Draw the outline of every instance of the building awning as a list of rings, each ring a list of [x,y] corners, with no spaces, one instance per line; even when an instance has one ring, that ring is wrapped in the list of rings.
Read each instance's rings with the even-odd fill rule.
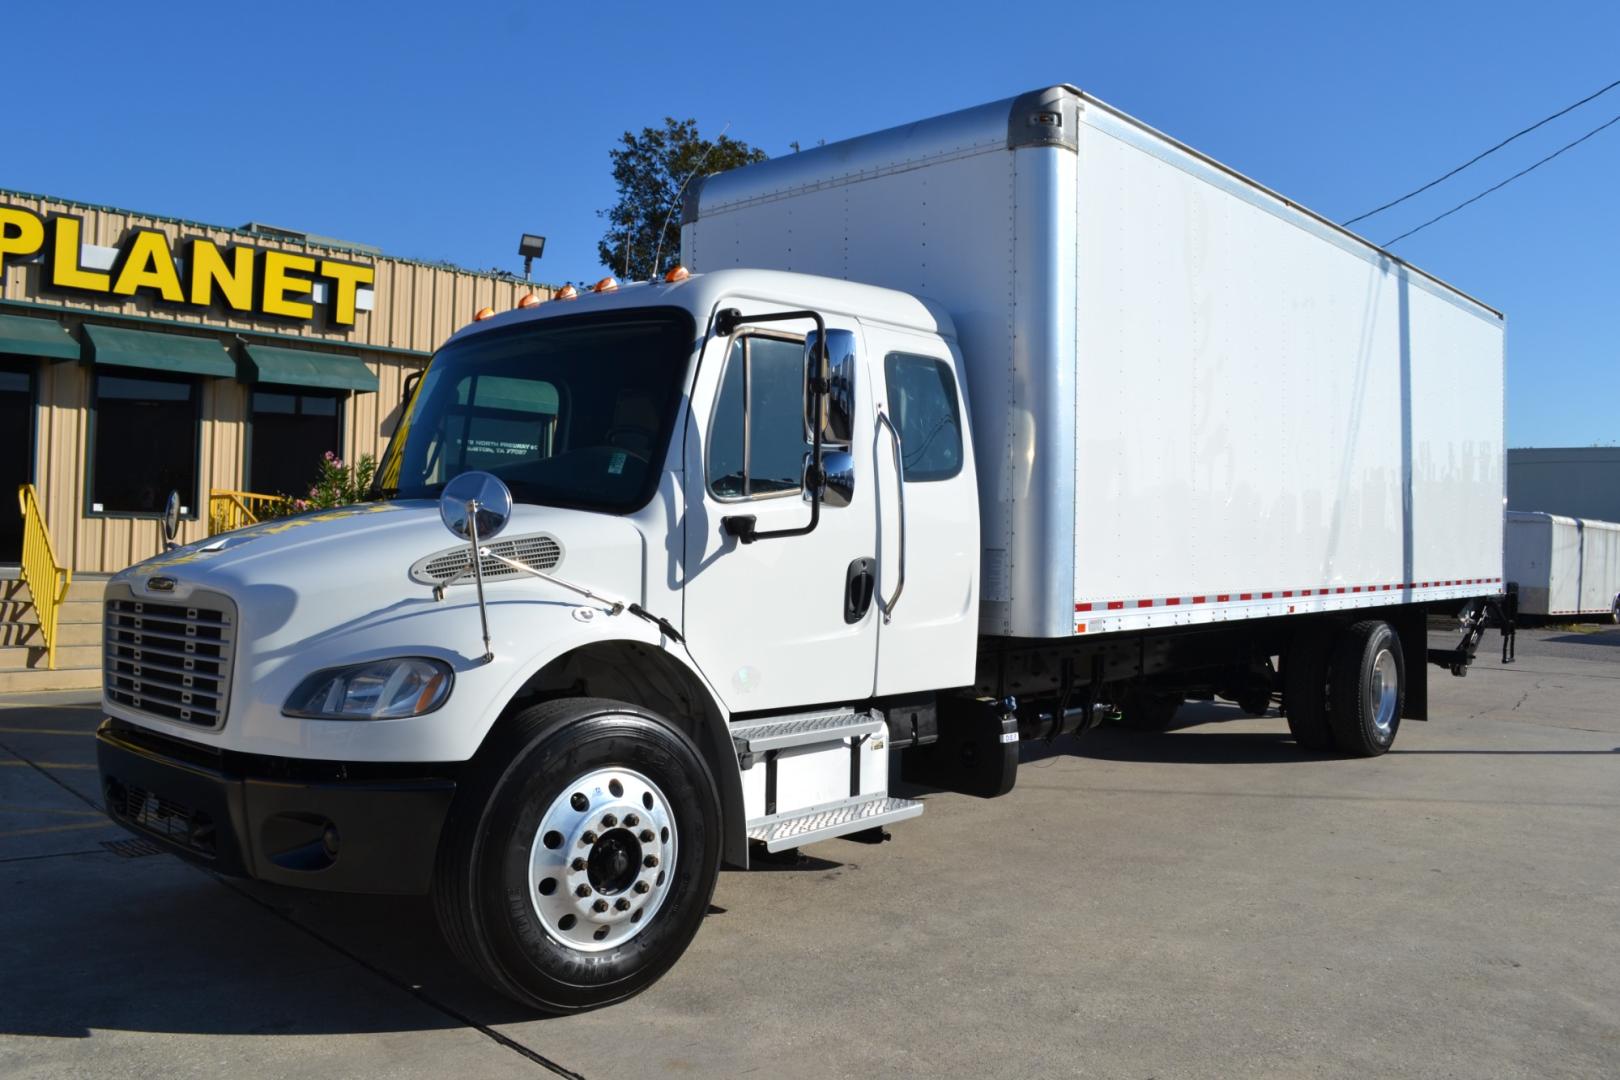
[[[189,374],[233,378],[237,375],[235,365],[218,339],[117,328],[86,323],[84,330],[89,346],[89,359],[99,365],[110,365]]]
[[[246,381],[304,387],[375,392],[379,387],[379,378],[357,356],[305,350],[287,349],[249,343],[244,346]]]
[[[56,360],[78,359],[81,354],[81,347],[54,318],[0,315],[0,353],[44,357]]]

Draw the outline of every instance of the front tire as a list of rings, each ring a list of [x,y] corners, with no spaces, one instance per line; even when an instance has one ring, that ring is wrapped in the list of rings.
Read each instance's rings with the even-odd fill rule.
[[[1355,623],[1343,631],[1333,652],[1329,716],[1337,749],[1350,756],[1371,757],[1383,754],[1392,746],[1404,707],[1404,659],[1397,633],[1385,622],[1372,620]]]
[[[654,983],[685,950],[701,924],[717,881],[721,838],[720,798],[711,771],[690,739],[647,711],[622,703],[596,699],[567,699],[534,705],[507,718],[468,768],[447,821],[435,870],[434,906],[446,938],[463,961],[497,990],[526,1005],[551,1013],[576,1012],[624,1000]]]

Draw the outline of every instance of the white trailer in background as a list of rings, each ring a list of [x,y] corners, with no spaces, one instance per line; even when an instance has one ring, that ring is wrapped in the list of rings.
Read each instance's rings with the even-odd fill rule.
[[[267,523],[175,550],[116,576],[107,586],[102,791],[115,819],[218,871],[314,889],[431,893],[448,941],[495,988],[533,1007],[566,1012],[619,1001],[672,965],[702,923],[720,868],[838,836],[875,840],[925,804],[890,792],[892,758],[910,781],[990,797],[1013,789],[1023,740],[1083,732],[1106,719],[1163,730],[1184,700],[1224,696],[1257,716],[1279,702],[1301,747],[1361,758],[1389,750],[1403,719],[1425,719],[1430,664],[1463,674],[1503,593],[1502,319],[1497,313],[1310,212],[1066,85],[709,177],[688,192],[680,266],[659,281],[598,287],[473,322],[440,349],[406,403],[367,504]],[[1466,631],[1457,649],[1428,648],[1427,615],[1464,612]]]
[[[1620,523],[1566,517],[1547,513],[1512,511],[1507,513],[1505,554],[1507,578],[1517,583],[1520,614],[1537,618],[1608,618],[1620,623]]]

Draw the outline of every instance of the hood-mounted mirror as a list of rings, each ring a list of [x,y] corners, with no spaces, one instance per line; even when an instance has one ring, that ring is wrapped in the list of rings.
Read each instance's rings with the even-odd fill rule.
[[[486,472],[474,471],[458,475],[445,486],[440,499],[441,520],[451,533],[469,542],[469,558],[474,574],[485,653],[483,659],[487,662],[493,659],[483,584],[483,543],[495,537],[506,527],[512,516],[513,502],[510,490],[499,478]]]
[[[487,472],[474,471],[459,474],[444,487],[440,500],[441,520],[451,533],[462,539],[472,541],[488,541],[504,530],[512,515],[513,502],[510,490],[499,478]]]
[[[162,522],[162,528],[166,550],[173,549],[176,545],[175,541],[179,531],[182,508],[181,503],[181,496],[177,490],[171,490],[166,502]]]

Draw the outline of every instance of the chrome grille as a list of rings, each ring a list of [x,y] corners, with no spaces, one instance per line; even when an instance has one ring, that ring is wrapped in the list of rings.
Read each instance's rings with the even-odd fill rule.
[[[535,534],[499,540],[485,545],[492,555],[499,555],[543,572],[551,572],[561,563],[563,553],[559,540],[548,534]],[[460,583],[471,583],[471,568],[470,545],[461,545],[426,556],[411,567],[410,577],[421,584],[436,585],[455,579],[464,573],[470,575]],[[482,560],[482,572],[486,580],[522,576],[522,572],[491,557],[486,557]]]
[[[104,692],[111,702],[155,717],[217,730],[225,721],[235,637],[235,610],[224,597],[197,593],[178,604],[135,599],[126,586],[118,596],[110,591],[104,607]]]

